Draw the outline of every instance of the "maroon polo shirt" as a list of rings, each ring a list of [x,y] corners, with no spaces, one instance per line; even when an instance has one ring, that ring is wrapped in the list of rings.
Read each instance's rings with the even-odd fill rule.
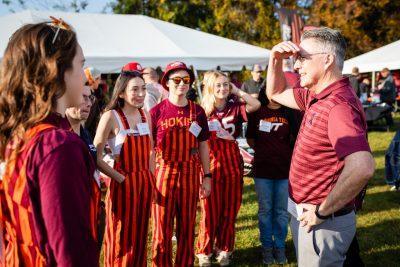
[[[362,105],[352,89],[348,78],[344,78],[331,84],[318,94],[302,88],[294,88],[293,93],[297,104],[305,113],[293,153],[289,178],[289,196],[297,203],[304,203],[319,204],[325,199],[335,185],[344,167],[344,157],[359,151],[371,151],[367,139],[367,128],[365,116]]]
[[[149,112],[152,122],[152,130],[153,138],[156,142],[156,147],[160,144],[166,132],[169,128],[178,127],[187,127],[188,130],[191,124],[190,117],[190,106],[189,104],[183,107],[177,106],[173,104],[167,99],[154,106]],[[206,116],[204,110],[201,106],[194,103],[192,113],[193,118],[198,124],[202,129],[199,134],[198,141],[200,142],[208,140],[210,135]]]

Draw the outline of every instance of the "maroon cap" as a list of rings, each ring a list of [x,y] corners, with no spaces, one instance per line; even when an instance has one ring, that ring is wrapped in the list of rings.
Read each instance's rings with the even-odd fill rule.
[[[193,71],[187,67],[185,63],[178,61],[174,61],[176,62],[169,63],[167,66],[163,76],[161,80],[161,84],[168,92],[169,90],[170,89],[166,86],[167,80],[169,77],[169,75],[172,71],[180,69],[184,70],[188,72],[191,79],[190,86],[192,85],[195,79],[195,77]]]
[[[143,69],[141,65],[139,64],[141,63],[134,62],[130,62],[123,66],[122,71],[137,71],[141,73],[143,72]]]

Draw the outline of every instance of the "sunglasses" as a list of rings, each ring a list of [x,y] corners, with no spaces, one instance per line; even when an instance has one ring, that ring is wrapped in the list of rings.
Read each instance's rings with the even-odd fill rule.
[[[171,80],[177,85],[179,85],[181,82],[182,80],[184,84],[190,84],[191,80],[191,78],[189,77],[173,77],[168,79]]]
[[[325,52],[320,52],[318,53],[310,53],[306,55],[303,55],[299,53],[297,55],[293,56],[293,60],[295,60],[292,62],[296,63],[298,60],[301,64],[302,63],[306,60],[311,59],[312,56],[314,55],[329,54]]]

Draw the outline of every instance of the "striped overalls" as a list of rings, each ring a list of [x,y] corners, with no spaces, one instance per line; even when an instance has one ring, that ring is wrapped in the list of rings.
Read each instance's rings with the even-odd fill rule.
[[[235,224],[237,215],[241,206],[243,183],[243,162],[236,140],[227,140],[218,138],[215,131],[213,131],[209,140],[210,156],[210,170],[212,174],[212,194],[207,198],[200,200],[200,204],[202,213],[199,228],[199,233],[196,254],[202,254],[209,255],[213,253],[213,248],[214,240],[217,249],[221,251],[232,252],[234,247],[235,235]]]
[[[121,184],[112,179],[110,185],[106,198],[106,220],[105,243],[105,266],[115,267],[120,266],[147,266],[147,242],[148,224],[152,197],[153,179],[149,164],[151,147],[149,135],[131,134],[127,133],[119,155],[115,157],[114,169],[126,176],[125,179]],[[120,109],[117,112],[124,129],[119,131],[131,129],[127,119]],[[142,118],[142,122],[146,122],[146,118],[143,111],[139,108]]]
[[[200,167],[198,153],[198,140],[193,134],[189,132],[189,127],[178,127],[168,128],[157,150],[156,185],[158,193],[158,202],[152,205],[152,219],[153,231],[152,266],[168,267],[173,266],[172,261],[172,242],[174,219],[176,217],[176,228],[177,246],[175,266],[188,267],[193,265],[194,261],[193,244],[194,246],[196,212],[199,190]],[[196,107],[194,103],[189,100],[190,110],[190,123],[196,121]]]

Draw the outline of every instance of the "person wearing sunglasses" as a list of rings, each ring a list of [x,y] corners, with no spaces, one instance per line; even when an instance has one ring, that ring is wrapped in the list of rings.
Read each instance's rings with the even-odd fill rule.
[[[199,192],[202,198],[208,197],[211,192],[211,176],[209,168],[209,151],[207,143],[209,133],[206,115],[202,107],[188,100],[186,94],[195,78],[193,72],[182,62],[177,61],[168,64],[161,81],[164,88],[169,91],[169,97],[151,109],[150,113],[152,124],[152,130],[156,145],[156,159],[157,166],[155,174],[156,178],[156,202],[152,206],[152,224],[153,228],[152,261],[152,266],[172,267],[172,241],[174,225],[174,219],[176,219],[176,228],[177,248],[174,266],[187,267],[193,266],[194,262],[193,248],[195,235],[196,211]],[[202,181],[200,180],[201,166],[204,174]]]
[[[145,81],[146,85],[146,91],[145,104],[144,108],[148,111],[157,104],[168,97],[168,91],[167,91],[163,88],[159,82],[159,76],[157,72],[154,68],[150,67],[148,67],[143,70],[143,77]]]
[[[346,43],[340,31],[324,27],[303,32],[299,46],[291,42],[283,42],[273,47],[270,54],[266,90],[268,98],[286,106],[304,111],[304,116],[294,148],[289,175],[289,190],[288,209],[292,216],[290,224],[299,267],[343,266],[346,253],[356,232],[356,217],[354,211],[355,198],[373,176],[375,169],[375,163],[367,139],[367,125],[363,107],[351,86],[348,77],[343,77],[342,72],[346,49]],[[294,69],[300,74],[300,85],[292,88],[286,83],[282,69],[282,61],[291,56],[295,57]]]
[[[257,98],[258,96],[260,86],[263,82],[264,80],[262,77],[263,70],[261,66],[257,64],[255,66],[254,64],[252,71],[251,70],[252,79],[245,81],[242,85],[241,90],[251,95],[252,97]]]
[[[213,178],[212,183],[212,196],[200,200],[201,211],[201,216],[196,254],[199,260],[200,266],[211,266],[211,257],[214,247],[214,240],[216,245],[216,258],[221,266],[226,266],[230,264],[231,255],[233,251],[235,238],[235,221],[241,205],[243,182],[243,161],[236,138],[240,135],[242,128],[242,123],[247,121],[247,117],[246,112],[251,113],[256,111],[260,106],[259,101],[236,87],[224,73],[217,71],[209,71],[205,76],[203,94],[202,106],[205,110],[211,135],[208,143],[210,151],[210,158],[211,166],[210,171]],[[235,97],[234,99],[228,99],[232,93]],[[241,97],[244,102],[238,101]]]
[[[150,130],[150,119],[147,113],[143,108],[146,89],[142,74],[142,69],[139,63],[131,62],[124,66],[116,82],[111,100],[100,120],[94,141],[98,152],[97,159],[99,169],[112,179],[106,197],[106,229],[104,249],[104,266],[134,266],[143,267],[147,266],[147,236],[154,181],[154,160],[152,152],[152,136]],[[107,143],[112,151],[114,161],[113,169],[102,159],[104,148]]]
[[[97,248],[94,219],[95,212],[90,205],[97,200],[93,188],[94,163],[84,142],[70,130],[70,125],[65,116],[66,108],[79,106],[82,102],[82,96],[86,79],[83,69],[85,58],[75,32],[64,21],[53,18],[53,22],[46,22],[25,25],[14,32],[10,39],[1,62],[0,81],[0,161],[5,168],[2,177],[0,189],[2,231],[0,237],[4,240],[1,266],[99,266],[99,252]]]

